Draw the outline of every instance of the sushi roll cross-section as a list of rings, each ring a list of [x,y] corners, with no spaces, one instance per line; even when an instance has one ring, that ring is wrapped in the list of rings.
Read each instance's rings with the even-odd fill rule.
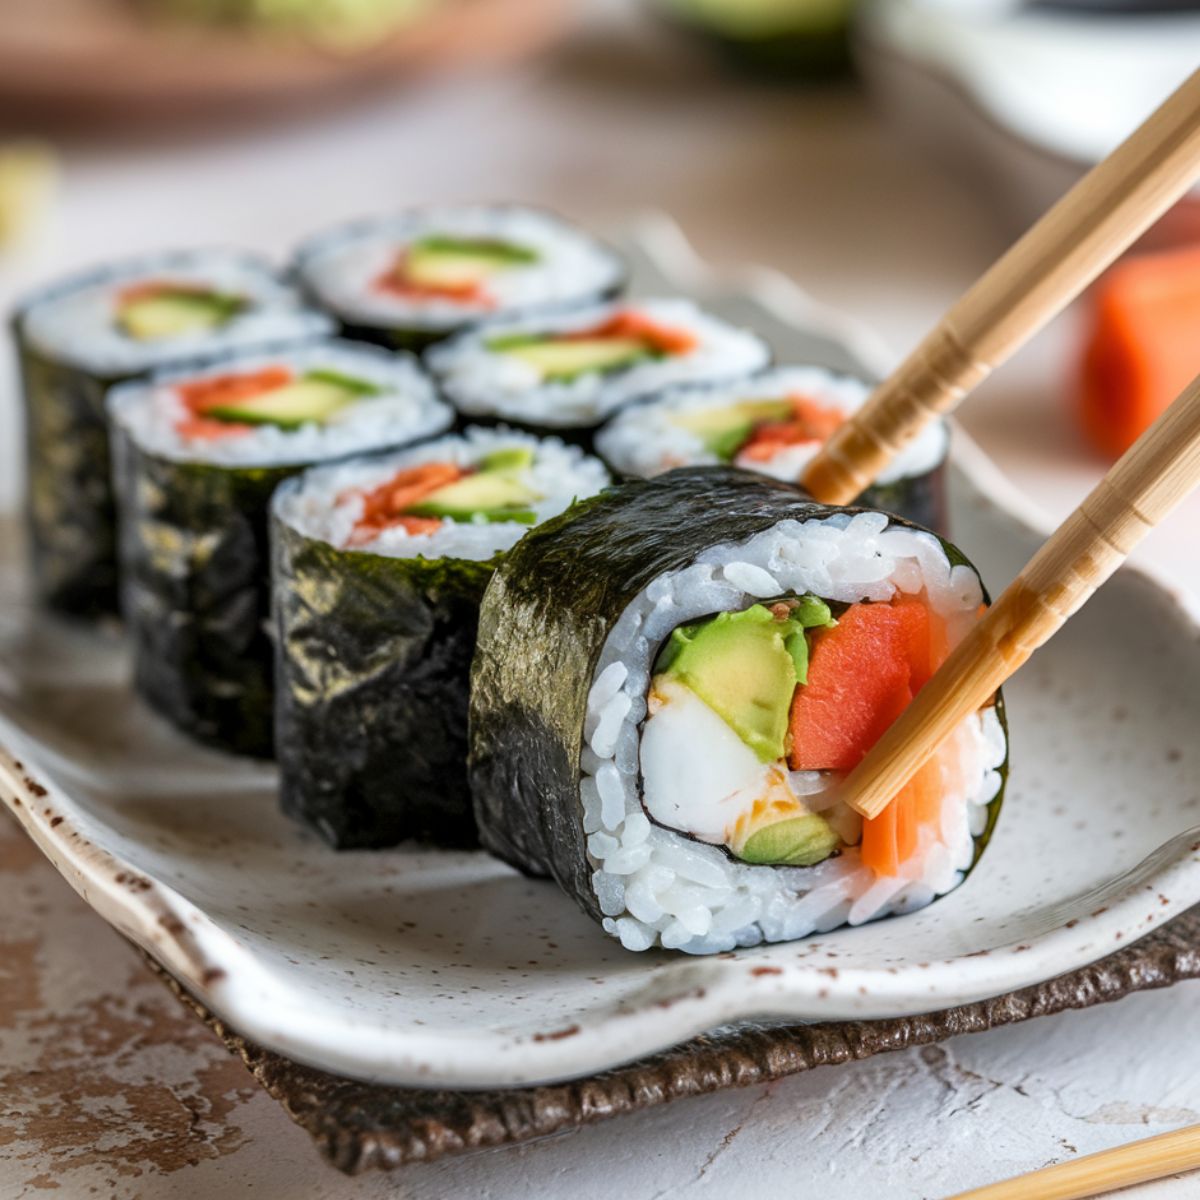
[[[423,208],[334,228],[307,241],[296,256],[296,273],[307,293],[340,322],[344,335],[388,346],[420,349],[468,326],[524,314],[595,302],[616,296],[624,286],[625,268],[619,257],[603,243],[555,216],[535,209],[495,205]]]
[[[175,363],[255,345],[326,335],[333,327],[327,316],[304,308],[297,293],[279,280],[263,260],[237,252],[216,250],[176,252],[121,262],[66,279],[27,299],[18,309],[13,324],[23,383],[26,424],[28,511],[35,579],[39,598],[58,610],[79,615],[100,615],[117,609],[116,543],[105,398],[112,386]]]
[[[471,773],[482,844],[526,872],[551,874],[607,932],[635,951],[658,946],[700,954],[792,938],[921,907],[956,887],[972,868],[997,816],[1006,771],[1007,739],[1000,696],[965,720],[935,759],[876,818],[864,822],[839,800],[838,784],[907,705],[979,616],[987,600],[977,573],[955,548],[929,531],[875,510],[830,508],[811,502],[787,484],[725,467],[699,467],[620,485],[528,535],[501,565],[483,603],[472,693]]]
[[[687,300],[645,299],[582,309],[542,319],[507,323],[468,332],[432,349],[426,358],[447,399],[468,419],[519,425],[533,431],[547,431],[586,444],[601,423],[623,406],[676,384],[733,379],[761,369],[770,361],[770,349],[760,337],[703,311]]]
[[[788,482],[799,483],[807,466],[825,442],[870,396],[870,386],[862,380],[809,366],[777,366],[741,380],[676,388],[619,412],[596,436],[596,450],[618,475],[648,478],[675,467],[723,464],[737,466]],[[856,502],[897,514],[939,531],[946,527],[943,476],[949,444],[948,428],[941,422],[931,424],[891,462],[876,484]]]
[[[279,490],[273,505],[273,583],[278,685],[276,740],[284,808],[338,847],[380,847],[411,838],[449,847],[478,844],[466,772],[468,687],[481,598],[498,562],[532,527],[605,487],[609,477],[598,461],[561,442],[503,430],[470,429],[405,451],[312,469]]]
[[[405,445],[447,429],[453,417],[415,361],[374,347],[333,340],[230,356],[114,389],[108,401],[114,433],[114,476],[119,520],[122,609],[133,650],[135,685],[144,699],[181,729],[214,747],[267,757],[272,750],[273,657],[269,635],[268,504],[275,486],[308,465],[367,451]]]

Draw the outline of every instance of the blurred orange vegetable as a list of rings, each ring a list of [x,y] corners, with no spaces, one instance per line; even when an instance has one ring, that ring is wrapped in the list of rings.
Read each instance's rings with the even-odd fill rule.
[[[1113,267],[1093,288],[1091,324],[1082,364],[1080,415],[1084,433],[1095,448],[1114,459],[1124,452],[1200,371],[1200,245],[1132,258]]]

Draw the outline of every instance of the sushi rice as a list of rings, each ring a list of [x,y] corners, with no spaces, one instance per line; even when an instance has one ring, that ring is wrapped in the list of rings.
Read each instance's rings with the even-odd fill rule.
[[[450,402],[465,415],[553,429],[596,425],[629,402],[681,383],[732,379],[762,369],[770,360],[769,346],[757,335],[705,312],[689,301],[678,299],[641,299],[618,304],[592,307],[534,321],[506,322],[463,334],[431,349],[426,360]],[[496,346],[524,337],[583,338],[594,330],[628,316],[691,340],[689,348],[608,370],[582,370],[569,379],[546,379],[536,366]]]
[[[27,300],[21,311],[20,326],[31,350],[52,361],[68,363],[101,378],[127,377],[200,356],[291,339],[322,336],[332,331],[329,317],[304,307],[298,291],[279,280],[266,260],[238,251],[217,248],[179,251],[126,260],[66,278]],[[144,340],[129,336],[113,318],[118,294],[135,285],[156,282],[205,290],[240,299],[245,305],[217,327]]]
[[[437,397],[433,385],[412,356],[385,351],[374,346],[330,338],[299,345],[288,345],[221,357],[198,368],[177,368],[156,376],[146,383],[137,382],[114,389],[108,404],[112,418],[143,451],[174,462],[198,462],[230,467],[303,465],[411,442],[444,431],[453,420],[449,407]],[[188,412],[180,387],[235,374],[251,374],[278,366],[298,377],[311,370],[336,372],[376,389],[319,422],[309,421],[289,429],[266,421],[229,437],[190,436],[186,433]]]
[[[296,275],[313,299],[347,325],[417,331],[439,336],[477,322],[606,299],[621,291],[626,271],[618,255],[601,242],[550,213],[514,206],[493,205],[418,208],[389,217],[363,220],[329,230],[303,243],[296,257]],[[415,246],[428,245],[432,239],[451,245],[494,244],[512,249],[512,261],[488,275],[478,294],[394,289],[384,285],[399,258]]]
[[[530,503],[538,524],[563,511],[575,499],[595,494],[609,483],[608,474],[597,460],[554,438],[541,439],[513,430],[471,427],[460,434],[449,435],[396,454],[364,460],[358,459],[306,472],[302,487],[283,491],[276,500],[275,515],[302,535],[344,549],[351,545],[351,536],[363,513],[363,495],[383,484],[401,470],[433,462],[447,462],[469,469],[494,451],[523,448],[534,452],[527,479],[539,497]],[[531,522],[501,521],[457,521],[447,518],[434,533],[411,534],[398,525],[381,530],[373,539],[354,543],[355,550],[396,558],[454,558],[483,562],[511,548],[529,530]]]
[[[588,697],[580,792],[593,888],[606,930],[633,951],[658,945],[701,955],[769,941],[789,940],[890,914],[914,911],[957,886],[976,859],[976,840],[988,826],[989,805],[1001,790],[1007,738],[995,709],[986,708],[964,720],[952,742],[964,786],[945,790],[939,820],[921,830],[918,849],[894,876],[879,876],[863,863],[855,844],[811,867],[760,866],[741,862],[722,849],[650,819],[640,789],[670,772],[687,806],[722,769],[720,738],[702,738],[703,723],[693,730],[706,751],[693,762],[652,760],[663,752],[663,738],[653,747],[642,727],[656,650],[677,626],[715,612],[737,612],[764,598],[808,593],[835,602],[885,601],[925,591],[929,607],[946,622],[952,644],[961,638],[983,601],[978,577],[969,566],[952,565],[936,536],[890,523],[885,514],[869,512],[801,522],[789,520],[738,545],[719,545],[701,554],[693,565],[659,576],[641,592],[612,629],[603,648]],[[816,772],[793,772],[788,783],[810,811],[820,812],[850,840],[854,839],[854,813],[835,811]]]
[[[870,385],[859,379],[812,366],[778,366],[741,380],[676,388],[618,413],[596,436],[597,453],[619,474],[647,478],[674,467],[728,462],[788,482],[798,482],[823,443],[816,439],[782,445],[771,457],[748,458],[743,451],[727,456],[717,453],[703,435],[687,425],[699,414],[755,402],[800,397],[847,416],[859,409],[871,394]],[[885,486],[931,473],[945,460],[949,439],[945,423],[935,422],[926,426],[877,476],[876,485]]]

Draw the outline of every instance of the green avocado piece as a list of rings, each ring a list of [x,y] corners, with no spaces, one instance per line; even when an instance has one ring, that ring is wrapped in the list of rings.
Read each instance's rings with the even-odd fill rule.
[[[766,607],[758,603],[740,612],[723,612],[697,626],[677,628],[672,635],[673,651],[666,672],[690,689],[723,718],[763,763],[782,758],[791,702],[797,682],[796,668],[784,640],[793,631],[789,621],[779,621]]]
[[[536,368],[544,382],[568,382],[590,373],[607,373],[626,368],[641,362],[661,358],[663,354],[635,338],[566,338],[521,336],[495,339],[488,342],[489,349],[518,358]]]
[[[656,664],[656,673],[667,673],[688,687],[725,720],[762,762],[771,762],[783,757],[790,708],[796,685],[807,682],[808,648],[805,629],[834,623],[827,603],[810,594],[788,602],[788,614],[780,616],[761,603],[738,612],[724,612],[702,621],[675,628]]]
[[[335,413],[358,399],[359,394],[338,383],[306,377],[229,405],[215,406],[206,410],[204,415],[226,421],[250,424],[272,424],[285,429],[294,429],[309,423],[323,424]]]
[[[828,858],[838,847],[840,839],[825,819],[817,814],[807,814],[775,822],[754,832],[735,853],[738,858],[747,863],[766,865],[812,866]]]
[[[507,472],[480,470],[434,491],[406,511],[412,515],[447,518],[465,522],[480,518],[490,521],[516,521],[532,525],[537,519],[530,506],[540,497],[528,486]]]
[[[240,297],[210,292],[164,291],[129,300],[120,305],[117,317],[118,325],[131,337],[145,341],[182,336],[220,327],[245,308],[245,301]]]
[[[517,446],[493,451],[479,461],[478,468],[480,472],[518,471],[531,467],[534,459],[534,452],[531,447]]]
[[[698,436],[708,451],[725,463],[731,461],[752,433],[757,424],[767,421],[786,420],[792,413],[791,404],[786,400],[746,400],[726,406],[688,410],[677,414],[672,418],[674,424]]]
[[[404,257],[404,274],[411,282],[420,286],[440,288],[467,287],[494,273],[517,266],[528,265],[539,261],[539,253],[529,248],[497,239],[431,236],[412,243]]]

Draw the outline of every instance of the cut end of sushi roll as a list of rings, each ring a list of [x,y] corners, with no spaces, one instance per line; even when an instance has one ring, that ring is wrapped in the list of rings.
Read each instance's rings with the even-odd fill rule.
[[[783,524],[740,545],[715,546],[692,566],[660,576],[636,598],[605,647],[590,694],[581,793],[595,895],[607,929],[631,949],[660,945],[699,953],[797,937],[922,906],[958,885],[972,864],[1001,782],[1007,746],[1001,716],[991,706],[971,716],[880,817],[864,822],[838,799],[838,784],[922,687],[982,609],[982,588],[972,568],[954,563],[936,537],[867,512]]]
[[[454,418],[414,359],[348,341],[328,339],[231,355],[114,388],[107,404],[114,423],[142,450],[169,460],[236,467],[301,465],[411,442],[447,429]]]
[[[619,412],[595,437],[596,450],[618,475],[648,478],[677,467],[727,464],[793,483],[798,483],[823,444],[868,398],[872,389],[866,381],[811,366],[779,366],[736,381],[675,388]],[[863,505],[882,508],[938,530],[944,525],[944,499],[941,475],[949,449],[949,430],[943,421],[929,424],[887,466],[876,483],[859,501]]]
[[[327,315],[305,308],[297,291],[281,282],[266,261],[240,252],[210,249],[167,253],[123,261],[64,279],[25,300],[18,310],[18,326],[29,349],[50,361],[68,363],[98,378],[120,378],[143,373],[177,361],[278,341],[328,335],[334,327]]]
[[[308,241],[297,254],[296,271],[308,293],[345,326],[384,342],[433,341],[468,325],[605,299],[617,294],[625,282],[625,266],[615,252],[596,239],[550,213],[516,206],[427,207],[335,228]]]
[[[1007,740],[1001,697],[965,719],[934,759],[878,818],[864,822],[839,799],[839,784],[917,693],[982,612],[987,600],[977,573],[954,547],[927,530],[879,511],[822,507],[786,484],[730,468],[697,466],[619,485],[527,537],[502,564],[484,602],[473,680],[471,763],[483,844],[523,870],[550,873],[604,929],[632,951],[660,947],[701,954],[800,937],[919,908],[958,886],[973,866],[996,820],[1006,772]]]
[[[474,417],[552,429],[590,429],[629,402],[677,384],[732,379],[759,370],[769,362],[770,350],[761,338],[709,314],[687,301],[675,299],[645,299],[583,309],[537,320],[504,323],[464,334],[431,350],[427,359],[445,394],[459,411]]]
[[[610,478],[599,461],[556,439],[539,439],[519,431],[469,427],[463,434],[453,434],[398,453],[357,459],[307,472],[295,487],[282,489],[274,501],[277,518],[307,538],[324,542],[340,550],[356,550],[387,557],[487,561],[509,549],[532,527],[566,510],[575,500],[593,496],[608,484]]]
[[[456,848],[479,844],[466,771],[469,670],[475,646],[480,601],[499,558],[540,522],[605,488],[610,478],[599,461],[560,441],[495,429],[469,429],[399,453],[353,460],[308,471],[278,490],[273,505],[273,571],[277,697],[276,732],[283,809],[339,848],[388,846],[407,839]]]
[[[797,483],[824,442],[868,399],[872,388],[863,380],[809,366],[778,366],[737,381],[677,388],[617,414],[597,436],[597,448],[612,468],[624,475],[648,478],[676,467],[717,464],[733,465],[789,482]],[[880,473],[878,483],[885,485],[926,474],[944,462],[949,440],[945,425],[939,422],[927,425]]]

